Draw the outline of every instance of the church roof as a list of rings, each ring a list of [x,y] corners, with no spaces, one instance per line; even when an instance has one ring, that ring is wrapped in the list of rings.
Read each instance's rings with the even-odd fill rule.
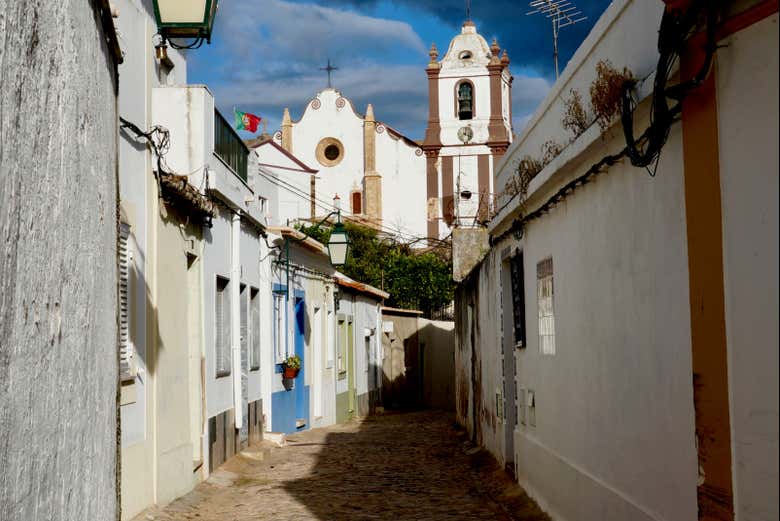
[[[263,146],[271,146],[300,168],[302,172],[313,174],[319,171],[308,166],[291,153],[275,142],[271,136],[264,135],[257,138],[244,141],[248,148],[256,150]],[[285,165],[280,165],[264,163],[262,162],[262,158],[258,152],[260,159],[259,165],[262,166],[285,168]]]

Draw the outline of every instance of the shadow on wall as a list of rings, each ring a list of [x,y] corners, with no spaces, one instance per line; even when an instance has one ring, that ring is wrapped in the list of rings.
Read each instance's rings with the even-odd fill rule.
[[[403,316],[385,315],[384,321],[393,323],[392,331],[383,333],[384,358],[383,363],[382,402],[387,409],[402,409],[433,408],[451,411],[455,410],[455,352],[454,323],[446,321],[433,321],[413,316]]]
[[[476,519],[542,521],[550,521],[485,451],[465,450],[466,433],[453,428],[453,417],[448,414],[425,412],[371,416],[360,422],[352,422],[329,429],[323,437],[316,430],[291,437],[288,444],[311,450],[316,462],[307,477],[284,482],[283,489],[319,520],[362,521],[369,519],[419,520],[445,519],[466,520]]]

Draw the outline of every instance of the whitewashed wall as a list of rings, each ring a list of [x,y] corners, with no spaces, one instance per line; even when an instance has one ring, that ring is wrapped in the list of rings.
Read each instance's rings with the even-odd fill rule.
[[[722,199],[725,303],[729,363],[735,505],[738,520],[769,520],[778,518],[778,230],[778,19],[777,14],[726,39],[718,53],[717,78],[721,195]]]
[[[690,330],[681,133],[679,125],[672,130],[655,179],[628,164],[618,163],[591,183],[573,193],[543,216],[527,224],[522,241],[510,237],[495,245],[476,277],[479,287],[474,319],[477,335],[480,410],[473,413],[473,402],[458,414],[476,419],[485,445],[502,459],[507,460],[512,449],[518,480],[556,520],[695,520],[697,467],[691,375]],[[615,1],[597,23],[521,136],[511,147],[495,178],[498,191],[513,173],[513,164],[523,156],[541,157],[541,145],[551,137],[564,144],[570,138],[561,125],[563,101],[571,88],[578,88],[585,99],[599,59],[610,59],[617,68],[628,66],[640,79],[655,69],[657,31],[662,3]],[[592,127],[531,182],[526,210],[534,208],[605,155],[618,152],[625,144],[618,129],[603,137]],[[515,349],[504,338],[513,334],[503,316],[511,312],[501,294],[510,290],[504,261],[520,247],[524,254],[527,348]],[[556,355],[541,355],[539,345],[536,264],[547,257],[553,258]],[[525,407],[526,425],[510,426],[502,418],[508,411],[496,410],[505,377],[513,380],[520,391],[533,391],[535,425],[530,425],[530,409]],[[491,223],[490,231],[500,235],[517,213],[517,200]],[[516,376],[505,373],[501,345],[516,355]],[[468,338],[459,350],[458,382],[469,382],[462,367]],[[507,408],[514,402],[513,396],[500,396]],[[470,328],[458,328],[460,339],[471,334]],[[515,430],[509,447],[505,429]],[[646,116],[640,116],[637,126],[646,125]]]
[[[147,361],[149,356],[154,356],[151,331],[153,312],[157,305],[155,301],[155,259],[157,252],[155,245],[156,212],[158,207],[152,157],[148,147],[128,132],[119,132],[119,192],[121,210],[131,227],[129,240],[132,258],[130,297],[130,338],[135,350],[135,358],[138,374],[132,386],[124,386],[121,409],[122,447],[122,519],[129,519],[154,502],[156,493],[154,489],[155,453],[154,380],[156,376],[148,370]],[[156,122],[153,107],[153,89],[162,85],[173,85],[187,83],[187,64],[183,53],[169,48],[169,56],[175,66],[167,72],[155,61],[152,36],[157,30],[150,0],[119,0],[114,3],[119,15],[115,20],[125,60],[119,67],[119,115],[146,131]]]
[[[426,162],[421,149],[414,146],[379,124],[382,131],[376,135],[376,169],[382,177],[382,210],[383,226],[390,231],[399,232],[406,237],[423,237],[427,235]]]
[[[317,185],[317,198],[331,204],[334,195],[338,194],[341,199],[343,210],[349,211],[349,195],[352,190],[362,190],[364,165],[363,122],[362,114],[357,113],[351,102],[345,100],[343,106],[339,108],[335,103],[343,95],[334,89],[324,89],[306,107],[301,119],[293,124],[292,139],[292,153],[304,163],[319,170]],[[327,167],[319,163],[316,157],[316,149],[319,142],[326,137],[337,138],[343,145],[344,151],[343,160],[335,167]],[[309,216],[308,205],[304,216]],[[322,208],[318,208],[318,213],[322,212]]]

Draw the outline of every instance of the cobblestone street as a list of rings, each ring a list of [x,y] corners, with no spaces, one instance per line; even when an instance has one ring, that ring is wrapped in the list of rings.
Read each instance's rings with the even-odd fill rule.
[[[451,416],[433,411],[379,416],[323,429],[317,429],[290,436],[286,447],[253,447],[232,459],[192,492],[163,509],[148,511],[137,517],[135,521],[211,520],[218,521],[271,520],[285,521],[316,520],[464,520],[481,519],[538,521],[549,520],[524,493],[496,464],[485,452],[472,447],[464,433],[455,428]]]

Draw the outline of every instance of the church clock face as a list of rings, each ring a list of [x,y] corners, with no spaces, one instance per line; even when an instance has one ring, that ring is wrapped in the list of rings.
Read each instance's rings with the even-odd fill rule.
[[[473,129],[468,126],[463,126],[458,131],[458,136],[459,140],[465,144],[473,139]]]

